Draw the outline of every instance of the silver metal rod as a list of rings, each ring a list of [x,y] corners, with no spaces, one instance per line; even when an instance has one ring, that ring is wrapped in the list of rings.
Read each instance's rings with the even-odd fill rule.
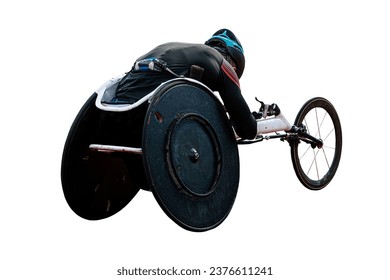
[[[142,154],[142,148],[138,148],[121,146],[106,145],[96,144],[90,144],[89,148],[92,150],[100,152],[104,152],[108,153],[117,152],[127,153],[136,154]]]

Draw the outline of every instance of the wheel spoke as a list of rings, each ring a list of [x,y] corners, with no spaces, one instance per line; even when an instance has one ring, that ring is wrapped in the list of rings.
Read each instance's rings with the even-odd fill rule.
[[[331,130],[323,140],[324,141],[326,141],[331,134],[333,131],[334,133],[334,128],[331,129]]]
[[[316,137],[318,134],[320,139],[321,137],[321,133],[320,129],[321,127],[318,121],[318,112],[316,107],[315,109],[315,114],[317,125],[317,130]]]
[[[326,156],[325,149],[324,148],[320,149],[322,150],[324,157],[325,160],[328,168],[330,168],[330,166],[327,155]]]
[[[305,151],[304,151],[300,157],[300,160],[303,159],[303,158],[307,153],[310,149],[311,148],[310,145],[307,145],[307,147]]]
[[[316,153],[313,148],[314,159],[313,159],[315,163],[317,177],[318,181],[320,178],[318,166],[317,161],[317,156],[319,151],[318,149]]]
[[[306,173],[307,176],[309,176],[314,165],[316,170],[315,171],[317,175],[317,179],[319,180],[320,178],[318,165],[317,161],[317,157],[319,150],[315,151],[313,148],[313,159],[312,159],[310,164]]]

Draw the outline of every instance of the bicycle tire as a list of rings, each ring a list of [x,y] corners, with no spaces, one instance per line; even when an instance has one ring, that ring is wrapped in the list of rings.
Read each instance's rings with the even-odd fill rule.
[[[296,174],[300,182],[307,188],[311,190],[320,190],[327,186],[333,178],[338,168],[341,156],[342,148],[342,132],[340,120],[336,110],[332,104],[327,99],[320,97],[316,97],[307,101],[302,107],[298,113],[295,120],[294,125],[301,128],[304,125],[308,133],[315,137],[320,138],[323,142],[322,148],[312,147],[311,145],[299,140],[299,137],[290,142],[292,163]],[[309,156],[309,149],[313,150],[311,151]]]

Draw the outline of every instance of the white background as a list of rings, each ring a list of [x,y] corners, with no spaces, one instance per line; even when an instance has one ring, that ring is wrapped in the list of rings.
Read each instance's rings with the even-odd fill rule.
[[[390,22],[388,1],[229,1],[6,1],[0,5],[0,73],[1,80],[0,123],[1,127],[0,208],[1,221],[0,240],[0,279],[118,279],[127,277],[115,275],[120,267],[165,268],[197,268],[208,271],[211,266],[271,266],[274,276],[260,277],[266,279],[390,279],[388,266],[390,258],[389,199],[388,98],[390,91]],[[295,176],[291,163],[288,145],[278,141],[240,147],[241,180],[237,198],[229,217],[216,229],[201,234],[185,231],[169,219],[160,208],[150,192],[141,191],[125,209],[109,219],[92,222],[81,219],[70,210],[63,196],[60,175],[62,149],[71,124],[80,108],[94,90],[111,77],[129,70],[135,59],[156,45],[168,41],[204,42],[217,30],[227,26],[240,38],[245,50],[247,61],[246,71],[241,81],[242,91],[252,110],[256,110],[255,96],[269,103],[277,102],[291,122],[306,99],[316,96],[328,97],[338,111],[342,124],[344,140],[342,159],[338,172],[330,185],[317,193],[305,189]],[[134,279],[184,279],[180,277],[139,277]],[[202,279],[227,278],[203,275]]]

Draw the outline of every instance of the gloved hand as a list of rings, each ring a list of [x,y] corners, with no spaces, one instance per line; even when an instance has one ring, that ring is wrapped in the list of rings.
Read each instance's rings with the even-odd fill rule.
[[[280,113],[280,109],[277,104],[273,103],[269,105],[261,101],[256,98],[256,102],[257,100],[261,105],[261,106],[258,112],[252,112],[252,116],[253,115],[255,119],[260,119],[264,117],[271,116],[278,116]]]
[[[257,119],[261,119],[263,115],[264,114],[254,111],[252,113],[253,117],[257,120]]]

